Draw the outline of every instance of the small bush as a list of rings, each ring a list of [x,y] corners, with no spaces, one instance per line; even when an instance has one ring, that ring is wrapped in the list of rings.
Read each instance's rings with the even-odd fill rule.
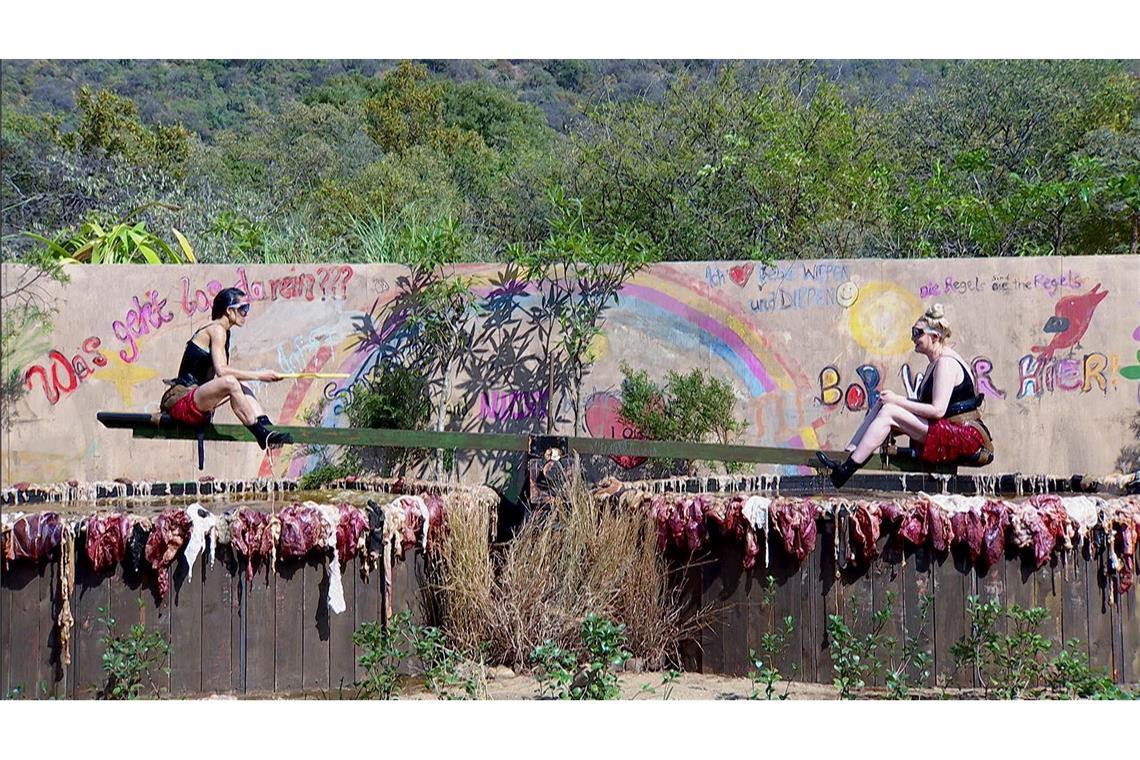
[[[583,700],[608,700],[621,698],[617,671],[633,656],[626,648],[625,627],[590,612],[581,624],[580,635],[583,652],[581,663],[574,654],[549,641],[535,648],[531,655],[531,661],[540,667],[536,677],[540,685],[540,692],[560,699]]]
[[[749,659],[751,666],[749,677],[754,685],[749,699],[760,699],[762,685],[764,699],[771,700],[775,695],[775,684],[784,678],[774,664],[786,647],[787,642],[794,630],[794,618],[786,615],[782,622],[782,629],[762,635],[759,654],[753,649],[749,649]],[[762,601],[763,606],[770,609],[775,599],[775,578],[769,575],[763,590]],[[776,697],[781,700],[787,700],[791,682],[790,678],[786,680],[784,693]],[[796,665],[792,665],[793,675],[798,668]]]
[[[623,374],[620,414],[650,439],[695,442],[711,442],[727,444],[737,441],[747,428],[747,422],[735,420],[734,411],[736,399],[730,384],[715,377],[707,378],[698,368],[685,375],[670,370],[666,385],[662,387],[653,382],[644,370],[633,371],[624,361],[620,367]],[[693,463],[680,461],[672,463],[654,462],[653,467],[659,471],[692,470]],[[730,472],[740,469],[736,463],[726,463],[726,470]]]
[[[143,624],[133,625],[125,635],[111,635],[116,621],[110,617],[105,608],[99,608],[101,622],[108,631],[102,638],[105,649],[102,659],[106,680],[102,694],[105,699],[124,700],[139,699],[147,689],[156,698],[160,696],[160,690],[153,677],[154,671],[159,670],[169,676],[170,669],[167,663],[170,652],[169,642],[161,632],[149,629]],[[140,598],[139,605],[143,605]]]
[[[456,649],[450,646],[446,636],[440,628],[430,626],[424,627],[412,626],[411,631],[414,650],[424,670],[425,685],[440,699],[477,699],[486,696],[486,683],[482,661],[470,665],[464,664],[464,659]]]
[[[358,660],[364,671],[364,677],[355,683],[360,697],[370,699],[392,699],[400,681],[399,667],[409,654],[407,647],[412,627],[410,612],[404,611],[392,616],[387,627],[378,621],[364,622],[352,636],[353,644],[362,650]]]
[[[424,429],[430,421],[432,406],[425,378],[414,369],[391,363],[373,373],[366,385],[359,385],[345,411],[351,427],[411,430]],[[342,463],[355,471],[373,470],[386,477],[398,469],[423,461],[428,452],[424,449],[384,448],[364,448],[348,451],[342,458]]]
[[[330,463],[323,464],[306,473],[300,478],[299,487],[302,491],[319,489],[331,482],[342,479],[357,472],[348,463],[343,462],[334,464]]]
[[[1069,639],[1055,658],[1046,659],[1054,643],[1036,631],[1048,613],[1043,607],[1023,608],[1015,604],[1006,608],[994,599],[983,602],[975,595],[967,599],[967,614],[971,621],[970,632],[954,644],[951,651],[958,666],[971,666],[985,691],[985,695],[1008,699],[1055,697],[1065,698],[1132,699],[1133,695],[1117,686],[1107,670],[1090,668],[1087,652],[1081,651],[1079,640]],[[998,633],[997,626],[1005,618],[1008,634]]]

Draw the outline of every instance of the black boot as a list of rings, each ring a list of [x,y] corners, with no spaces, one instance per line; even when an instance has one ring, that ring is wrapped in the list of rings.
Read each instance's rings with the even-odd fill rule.
[[[858,469],[862,467],[865,462],[855,462],[851,456],[841,463],[835,461],[821,452],[817,452],[816,457],[826,467],[830,470],[830,478],[834,486],[838,489],[842,487]]]
[[[272,423],[267,415],[262,415],[257,418],[253,424],[245,426],[254,434],[261,449],[265,449],[268,447],[275,447],[291,443],[293,442],[292,436],[287,433],[268,430]]]

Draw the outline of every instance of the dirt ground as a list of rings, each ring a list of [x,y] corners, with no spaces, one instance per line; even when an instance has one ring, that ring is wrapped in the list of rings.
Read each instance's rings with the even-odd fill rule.
[[[624,673],[619,675],[623,700],[648,701],[664,700],[728,700],[749,699],[754,687],[749,678],[685,672],[670,686],[662,686],[662,673],[646,672],[642,673]],[[517,675],[508,668],[488,668],[486,675],[486,700],[501,701],[542,699],[538,682],[529,675]],[[777,685],[776,696],[787,692],[789,700],[838,700],[838,689],[830,684],[794,683]],[[353,691],[346,688],[342,694],[302,692],[284,694],[216,695],[208,699],[353,699]],[[914,689],[910,695],[913,700],[950,699],[979,699],[982,695],[971,690],[947,689],[945,695],[941,689]],[[435,696],[417,680],[402,684],[398,697],[402,700],[436,700]],[[863,699],[883,699],[887,697],[885,689],[866,689],[859,696]],[[759,686],[763,700],[763,684]]]

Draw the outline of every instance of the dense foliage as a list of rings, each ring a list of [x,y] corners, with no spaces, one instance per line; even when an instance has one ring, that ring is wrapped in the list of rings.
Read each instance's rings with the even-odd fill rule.
[[[178,253],[177,228],[201,261],[405,261],[416,230],[448,219],[461,245],[461,260],[496,260],[539,248],[556,232],[552,196],[577,199],[583,226],[603,241],[633,230],[654,245],[665,260],[878,256],[975,256],[1136,252],[1140,234],[1140,93],[1135,64],[1097,61],[860,62],[558,61],[337,62],[333,61],[3,61],[2,82],[3,244],[8,259],[42,251],[42,240],[71,241],[126,220]]]

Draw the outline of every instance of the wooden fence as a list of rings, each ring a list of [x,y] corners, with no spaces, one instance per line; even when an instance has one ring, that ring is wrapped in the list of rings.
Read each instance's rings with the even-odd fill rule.
[[[13,563],[0,580],[0,693],[10,698],[93,697],[103,682],[100,607],[108,611],[119,634],[138,621],[167,633],[171,644],[170,674],[161,676],[160,686],[172,694],[336,693],[361,675],[351,633],[363,622],[381,619],[386,602],[381,569],[365,582],[352,562],[343,571],[346,612],[330,616],[326,606],[327,580],[324,560],[280,563],[276,573],[261,567],[251,584],[225,548],[212,569],[200,558],[190,583],[183,563],[177,562],[167,602],[158,605],[149,571],[138,577],[123,568],[96,575],[81,556],[72,599],[71,665],[61,666],[55,617],[59,608],[58,563]],[[789,614],[796,620],[793,634],[777,667],[803,681],[830,682],[832,675],[825,625],[828,614],[841,614],[857,633],[868,632],[873,611],[883,607],[889,590],[898,598],[884,633],[900,638],[920,634],[934,658],[934,673],[952,672],[951,645],[969,629],[965,601],[970,594],[1050,611],[1040,631],[1057,642],[1077,637],[1087,646],[1092,665],[1108,669],[1119,683],[1140,682],[1140,615],[1135,590],[1110,601],[1095,559],[1081,557],[1031,573],[1016,556],[982,574],[952,555],[937,559],[927,549],[903,553],[881,540],[882,554],[867,571],[842,570],[836,580],[831,523],[822,520],[816,550],[799,564],[772,541],[768,565],[744,572],[738,548],[719,547],[686,577],[686,591],[694,604],[716,603],[720,610],[713,623],[685,652],[685,669],[739,675],[748,672],[748,649],[759,649],[761,637]],[[393,610],[410,609],[421,622],[422,556],[409,552],[407,561],[396,564],[391,581]],[[924,625],[920,625],[920,597],[929,592],[934,598]],[[776,584],[773,604],[763,605],[765,579],[771,574]],[[957,672],[953,685],[974,686],[973,673]]]
[[[941,558],[927,548],[903,551],[885,537],[878,542],[881,553],[868,569],[842,568],[837,580],[832,521],[820,521],[818,546],[801,564],[784,552],[778,540],[769,544],[769,565],[744,572],[740,549],[724,546],[709,563],[692,572],[691,585],[704,603],[718,601],[721,609],[715,623],[701,635],[700,652],[692,655],[690,664],[706,672],[742,675],[749,670],[748,649],[760,650],[762,634],[775,630],[785,616],[792,615],[796,624],[787,648],[775,664],[786,675],[796,666],[796,680],[829,683],[834,678],[826,628],[827,615],[842,615],[845,623],[860,636],[870,631],[874,612],[885,608],[888,591],[896,596],[892,614],[881,633],[899,640],[916,635],[934,658],[933,674],[948,674],[953,686],[977,686],[973,672],[956,671],[950,647],[970,630],[966,598],[973,595],[1023,607],[1042,607],[1049,611],[1038,632],[1054,641],[1054,655],[1062,642],[1078,638],[1089,653],[1091,666],[1107,669],[1118,683],[1140,682],[1140,612],[1135,589],[1125,594],[1113,594],[1099,573],[1096,557],[1070,555],[1037,571],[1010,553],[1000,565],[982,572],[954,553]],[[772,605],[764,606],[764,586],[770,574],[777,585]],[[925,621],[920,620],[923,594],[934,595]],[[998,630],[1005,633],[1004,620]]]

